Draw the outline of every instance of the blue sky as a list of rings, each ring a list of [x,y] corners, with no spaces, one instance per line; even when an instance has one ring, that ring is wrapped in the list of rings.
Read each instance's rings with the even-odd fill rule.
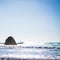
[[[0,0],[0,41],[3,42],[4,42],[7,37],[9,36],[13,36],[17,42],[20,41],[22,41],[26,43],[27,44],[38,44],[46,42],[50,42],[51,41],[56,42],[60,41],[60,0]]]

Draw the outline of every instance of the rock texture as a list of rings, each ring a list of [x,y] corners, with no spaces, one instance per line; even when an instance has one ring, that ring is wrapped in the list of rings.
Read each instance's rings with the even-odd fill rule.
[[[16,41],[15,40],[12,36],[10,36],[6,39],[5,44],[6,45],[17,45]]]

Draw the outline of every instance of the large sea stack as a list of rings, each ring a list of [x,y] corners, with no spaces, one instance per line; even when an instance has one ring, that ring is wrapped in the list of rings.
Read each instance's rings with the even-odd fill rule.
[[[5,44],[6,45],[17,45],[17,42],[16,44],[15,39],[11,36],[10,36],[6,39]]]

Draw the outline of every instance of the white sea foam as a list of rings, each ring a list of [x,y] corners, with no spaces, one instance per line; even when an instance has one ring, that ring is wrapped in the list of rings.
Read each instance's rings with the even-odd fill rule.
[[[19,55],[13,54],[14,55],[10,54],[6,54],[8,55],[0,55],[0,58],[4,58],[2,57],[9,58],[18,58],[31,59],[33,58],[38,59],[60,59],[60,57],[56,58],[51,56],[47,56],[41,55],[42,56],[38,55],[32,55],[26,54],[22,55],[24,54]]]
[[[42,48],[38,49],[40,48],[35,48],[35,46],[32,48],[24,48],[25,46],[24,47],[20,46],[12,46],[8,45],[10,46],[3,45],[3,47],[1,44],[0,49],[0,58],[19,58],[23,59],[21,58],[28,59],[34,58],[37,59],[60,59],[60,50],[58,49],[40,49]]]

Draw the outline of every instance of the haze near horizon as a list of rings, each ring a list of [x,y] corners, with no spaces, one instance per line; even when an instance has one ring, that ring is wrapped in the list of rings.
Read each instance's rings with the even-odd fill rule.
[[[41,44],[45,42],[60,42],[60,0],[0,0],[0,42],[5,42],[6,38],[9,36],[13,36],[16,41],[17,42],[22,41],[27,44],[37,44],[37,45]]]

